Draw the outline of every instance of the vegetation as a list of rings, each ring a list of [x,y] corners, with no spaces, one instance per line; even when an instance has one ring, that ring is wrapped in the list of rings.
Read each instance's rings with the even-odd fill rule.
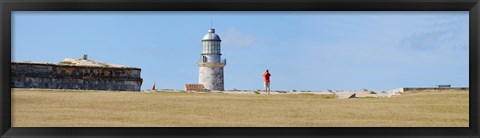
[[[468,91],[434,91],[408,92],[401,95],[389,98],[371,98],[333,99],[334,95],[292,94],[264,95],[250,94],[191,93],[179,92],[156,92],[152,93],[95,91],[65,90],[43,90],[13,89],[12,94],[12,127],[133,127],[208,126],[230,127],[235,126],[247,127],[252,126],[256,127],[277,126],[287,127],[292,126],[341,127],[468,127],[469,116]]]

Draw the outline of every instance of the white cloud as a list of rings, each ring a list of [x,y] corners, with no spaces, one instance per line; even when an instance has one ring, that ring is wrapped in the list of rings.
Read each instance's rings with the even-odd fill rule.
[[[438,49],[445,46],[446,42],[449,45],[451,45],[453,40],[454,40],[453,36],[453,32],[448,30],[435,30],[437,31],[415,33],[412,35],[406,37],[399,42],[403,46],[411,48],[415,50],[423,50]]]
[[[238,31],[237,29],[231,28],[227,30],[222,34],[221,33],[222,42],[222,46],[229,47],[244,47],[251,46],[256,43],[258,39],[254,36],[243,32]]]
[[[409,35],[407,35],[402,39],[400,41],[400,45],[414,50],[435,50],[442,49],[447,50],[460,49],[464,51],[468,49],[468,16],[460,16],[444,16],[440,18],[433,20],[421,26],[424,27],[423,28]]]

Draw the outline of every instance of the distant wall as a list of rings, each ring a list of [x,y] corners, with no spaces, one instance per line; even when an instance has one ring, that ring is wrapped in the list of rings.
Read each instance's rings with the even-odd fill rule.
[[[388,92],[392,93],[393,91],[393,93],[404,92],[404,88],[400,88],[396,89],[390,90]]]
[[[469,90],[469,88],[467,87],[405,87],[404,89],[403,87],[403,92],[412,91],[430,90]]]
[[[102,67],[84,66],[66,65],[35,63],[19,63],[11,62],[11,88],[36,88],[59,89],[71,89],[94,90],[104,90],[127,91],[140,91],[143,79],[140,76],[141,69],[137,68],[122,68]]]

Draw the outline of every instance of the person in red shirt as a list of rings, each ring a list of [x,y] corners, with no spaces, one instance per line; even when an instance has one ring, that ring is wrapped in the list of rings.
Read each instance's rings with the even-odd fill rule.
[[[270,94],[270,79],[271,73],[270,75],[269,70],[266,70],[263,75],[264,77],[264,82],[265,92],[268,94]]]

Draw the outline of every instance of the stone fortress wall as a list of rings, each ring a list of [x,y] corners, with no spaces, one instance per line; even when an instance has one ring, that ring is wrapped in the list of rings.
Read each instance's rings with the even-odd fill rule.
[[[132,91],[140,91],[143,79],[140,76],[141,68],[125,67],[89,66],[73,65],[63,64],[43,63],[13,62],[11,62],[11,88],[35,88],[58,89],[71,89],[94,90]]]

